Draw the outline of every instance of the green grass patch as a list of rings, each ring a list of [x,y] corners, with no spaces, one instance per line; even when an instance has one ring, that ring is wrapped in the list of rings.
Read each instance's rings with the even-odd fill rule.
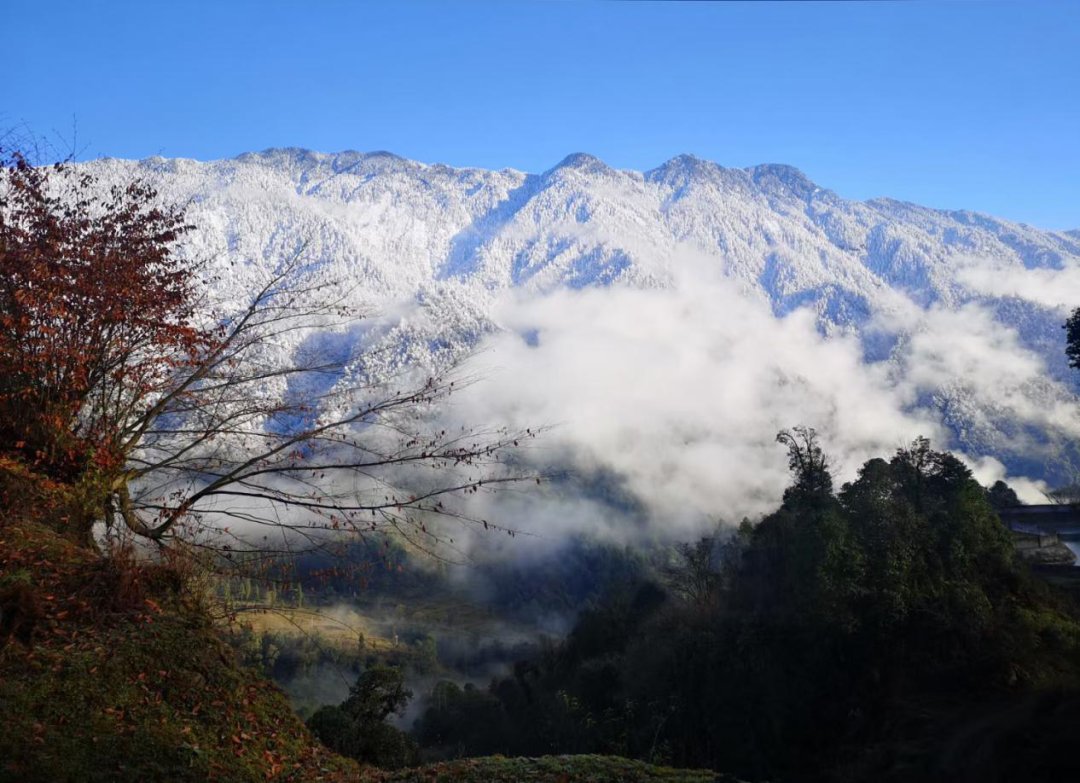
[[[709,771],[676,769],[661,767],[619,757],[595,755],[572,755],[532,758],[509,758],[498,756],[446,762],[418,768],[380,774],[377,778],[381,783],[516,783],[524,781],[539,783],[606,783],[614,781],[625,783],[650,783],[654,781],[668,783],[738,783],[734,778]]]

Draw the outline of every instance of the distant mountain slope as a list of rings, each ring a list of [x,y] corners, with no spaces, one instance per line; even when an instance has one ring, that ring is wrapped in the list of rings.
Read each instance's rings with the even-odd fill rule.
[[[683,154],[648,172],[614,170],[590,155],[574,154],[542,174],[430,166],[382,152],[323,154],[296,149],[275,149],[214,162],[153,158],[138,162],[105,159],[85,164],[108,181],[138,175],[150,179],[167,198],[190,203],[189,216],[198,229],[192,252],[240,262],[217,284],[221,292],[245,285],[260,265],[272,264],[300,246],[333,277],[353,283],[352,301],[382,315],[351,335],[358,371],[378,374],[402,362],[432,366],[500,331],[512,304],[568,291],[700,289],[695,281],[720,279],[779,318],[807,308],[820,335],[858,340],[864,358],[901,391],[906,409],[926,411],[955,435],[953,444],[976,456],[998,456],[1014,471],[1059,480],[1071,475],[1074,452],[1073,379],[1065,363],[1060,325],[1071,307],[1080,304],[1080,231],[1053,232],[965,211],[942,211],[882,198],[864,202],[846,200],[787,165],[765,165],[733,170]],[[362,353],[375,345],[393,348],[376,358]]]
[[[811,303],[829,325],[858,326],[875,307],[889,306],[889,292],[900,291],[922,305],[939,302],[951,308],[980,297],[957,280],[957,262],[973,257],[1009,268],[1059,270],[1080,260],[1079,232],[1050,232],[965,211],[940,211],[888,199],[848,201],[814,184],[793,167],[776,164],[731,170],[684,154],[646,173],[613,170],[594,157],[575,153],[541,175],[420,164],[386,153],[329,155],[290,149],[246,154],[232,160],[207,162],[153,158],[140,162],[101,160],[88,165],[110,176],[146,175],[171,198],[193,201],[191,213],[208,250],[223,250],[244,258],[270,258],[297,241],[310,241],[310,253],[338,266],[370,294],[398,299],[439,282],[455,282],[473,293],[516,287],[538,290],[619,283],[659,287],[669,282],[680,253],[690,246],[716,259],[726,275],[745,284],[747,291],[767,298],[778,314]]]

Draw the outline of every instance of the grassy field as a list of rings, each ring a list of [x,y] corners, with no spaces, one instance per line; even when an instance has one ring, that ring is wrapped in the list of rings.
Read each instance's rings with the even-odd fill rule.
[[[350,651],[355,650],[362,634],[366,646],[376,651],[383,651],[394,648],[393,638],[381,637],[378,625],[354,609],[346,608],[327,609],[280,606],[271,606],[264,604],[246,604],[235,607],[237,622],[249,626],[255,634],[270,633],[291,636],[317,636],[322,643]]]
[[[379,654],[404,652],[422,638],[466,640],[476,647],[495,640],[535,640],[538,634],[534,628],[502,619],[481,607],[443,596],[427,596],[404,602],[322,605],[312,602],[304,606],[257,601],[235,602],[228,609],[238,624],[248,627],[257,636],[268,634],[316,639],[320,645],[333,647],[354,654],[362,637],[365,652]]]

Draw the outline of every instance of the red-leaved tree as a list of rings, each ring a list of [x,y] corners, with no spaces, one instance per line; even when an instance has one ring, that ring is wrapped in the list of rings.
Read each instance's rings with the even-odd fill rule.
[[[180,210],[163,206],[151,186],[138,182],[107,188],[76,165],[36,167],[14,154],[0,166],[0,449],[80,489],[85,513],[70,522],[87,543],[97,521],[162,545],[178,538],[221,552],[267,547],[268,529],[280,550],[322,546],[340,536],[393,528],[422,544],[440,536],[428,523],[432,514],[492,528],[452,499],[521,478],[502,469],[507,449],[531,434],[442,428],[427,416],[456,387],[447,376],[380,382],[346,372],[346,360],[317,349],[283,354],[286,337],[344,327],[353,317],[344,306],[339,282],[321,278],[318,266],[305,263],[302,248],[268,269],[246,299],[226,310],[209,302],[199,268],[178,250],[188,227]]]
[[[46,473],[71,480],[91,469],[112,472],[124,459],[124,426],[142,399],[162,385],[180,364],[196,361],[214,336],[193,326],[192,270],[169,252],[187,227],[179,213],[156,205],[153,190],[139,182],[101,192],[90,177],[61,164],[37,169],[18,154],[7,160],[0,184],[0,439]]]

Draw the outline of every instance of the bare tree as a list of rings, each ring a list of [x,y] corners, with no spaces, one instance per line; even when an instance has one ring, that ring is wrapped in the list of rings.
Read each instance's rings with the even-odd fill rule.
[[[299,539],[315,547],[327,540],[326,531],[362,533],[389,527],[422,547],[439,539],[426,520],[434,515],[492,528],[496,525],[468,516],[454,499],[524,478],[505,469],[508,451],[534,433],[487,429],[446,429],[434,415],[443,401],[473,379],[456,378],[453,370],[410,383],[407,368],[392,383],[351,376],[347,363],[316,348],[279,358],[266,348],[278,345],[290,334],[343,327],[353,320],[335,284],[313,280],[301,250],[271,275],[238,315],[228,321],[223,337],[138,416],[127,421],[124,434],[129,466],[109,508],[111,517],[145,538],[157,540],[183,532],[190,538],[208,516],[236,521],[244,530],[265,529],[257,544],[265,552],[266,528],[291,551]],[[216,523],[211,529],[217,536],[233,532]]]

